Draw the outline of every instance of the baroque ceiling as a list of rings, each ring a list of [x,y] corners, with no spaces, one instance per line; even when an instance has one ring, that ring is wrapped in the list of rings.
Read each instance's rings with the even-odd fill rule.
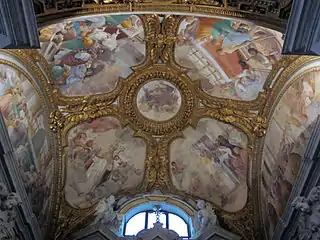
[[[41,52],[52,70],[54,97],[60,108],[52,119],[52,123],[63,128],[61,134],[66,177],[64,190],[65,202],[71,207],[81,209],[92,207],[100,198],[121,194],[132,194],[158,189],[185,196],[191,196],[209,201],[228,214],[241,211],[246,207],[251,195],[248,184],[252,177],[251,169],[257,167],[253,161],[251,148],[255,138],[263,136],[266,130],[265,118],[254,112],[260,106],[264,86],[269,74],[281,58],[282,34],[248,22],[216,18],[164,15],[106,15],[68,20],[40,29]]]
[[[39,114],[35,102],[27,93],[42,99],[50,126],[52,137],[47,137],[47,147],[39,146],[46,159],[53,159],[50,181],[54,182],[52,208],[55,220],[55,237],[64,237],[80,224],[84,224],[100,200],[111,195],[126,196],[149,192],[156,189],[182,198],[203,199],[213,204],[223,225],[247,239],[260,239],[262,220],[272,223],[273,219],[281,216],[283,209],[274,198],[274,190],[268,190],[272,184],[272,169],[278,166],[276,157],[270,157],[275,146],[271,139],[277,134],[282,136],[284,127],[273,124],[267,132],[270,123],[283,121],[285,111],[290,115],[301,102],[287,106],[290,98],[308,90],[309,101],[316,105],[284,122],[288,125],[297,127],[284,132],[294,141],[305,131],[304,137],[318,110],[319,92],[317,96],[318,69],[298,75],[295,81],[307,79],[303,74],[311,74],[306,81],[293,87],[280,102],[279,95],[294,72],[304,65],[318,59],[311,57],[282,56],[283,35],[276,26],[281,21],[280,7],[275,8],[273,23],[244,20],[246,13],[239,10],[232,12],[233,0],[223,1],[214,1],[217,14],[228,3],[231,10],[223,14],[230,18],[175,14],[104,14],[59,20],[49,24],[45,22],[53,19],[53,14],[43,12],[40,7],[38,16],[41,50],[25,50],[1,51],[15,57],[27,65],[37,82],[33,87],[42,91],[30,93],[30,86],[23,83],[27,76],[10,82],[12,88],[19,85],[20,93],[8,95],[4,86],[0,93],[0,108],[7,109],[6,122],[12,125],[8,105],[13,96],[20,96],[16,101],[26,103],[30,113]],[[130,2],[130,4],[92,5],[96,8],[83,8],[77,15],[106,7],[104,12],[112,11],[110,6],[121,9],[138,8],[139,3]],[[8,70],[0,70],[0,75],[3,79],[25,71],[4,60],[0,60],[0,67],[7,65]],[[296,169],[289,174],[279,173],[283,179],[292,184],[299,165],[299,160],[291,162],[290,169]],[[39,133],[39,139],[33,140],[35,146],[44,141],[44,134]],[[56,150],[51,157],[45,154],[52,144]],[[261,15],[263,10],[257,5],[253,12]],[[187,4],[176,6],[195,7],[200,9],[201,5]],[[260,194],[271,200],[262,202]],[[50,0],[43,9],[51,9]],[[283,192],[281,202],[288,200]],[[35,132],[45,128],[37,126]],[[293,152],[302,155],[302,150]],[[302,124],[306,117],[309,122]],[[59,6],[59,0],[54,6]]]

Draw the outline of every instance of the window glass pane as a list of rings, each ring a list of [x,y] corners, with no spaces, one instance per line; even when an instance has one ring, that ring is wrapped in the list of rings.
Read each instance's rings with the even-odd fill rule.
[[[125,234],[126,236],[130,236],[135,235],[142,230],[145,229],[145,223],[146,213],[144,212],[140,213],[139,213],[134,216],[127,222],[125,230]]]
[[[172,214],[169,213],[169,229],[175,231],[180,236],[185,237],[189,236],[188,231],[188,227],[184,220],[176,215]]]
[[[154,224],[156,221],[156,213],[148,213],[148,229],[153,228]],[[166,225],[166,215],[164,213],[160,213],[160,221],[163,225],[163,229],[164,228],[168,227]]]

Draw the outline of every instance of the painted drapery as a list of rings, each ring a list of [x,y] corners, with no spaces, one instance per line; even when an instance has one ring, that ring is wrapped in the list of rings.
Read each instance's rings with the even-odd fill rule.
[[[313,124],[320,112],[320,72],[319,70],[310,72],[304,74],[295,81],[284,94],[276,108],[269,127],[265,140],[262,162],[262,199],[263,214],[267,235],[271,237],[278,220],[282,215],[299,171],[301,163],[301,159],[305,151],[312,130]]]
[[[32,84],[25,75],[14,68],[4,64],[0,64],[0,110],[4,119],[14,151],[16,162],[18,168],[25,186],[31,205],[40,225],[44,230],[51,214],[47,213],[50,208],[50,198],[52,186],[53,168],[53,151],[49,149],[52,148],[52,137],[51,139],[48,123],[48,109],[45,107],[43,99]]]

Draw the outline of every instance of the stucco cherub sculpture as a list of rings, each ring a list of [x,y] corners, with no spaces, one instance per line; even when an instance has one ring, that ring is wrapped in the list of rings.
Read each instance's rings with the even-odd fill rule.
[[[198,210],[196,212],[195,216],[193,220],[193,226],[195,234],[199,235],[199,234],[203,232],[207,227],[216,225],[217,223],[217,217],[211,204],[204,202],[206,201],[201,200],[197,200],[197,206]]]
[[[21,200],[19,196],[15,193],[11,192],[12,193],[9,193],[7,187],[2,183],[0,183],[0,239],[10,239],[14,238],[14,227],[15,223],[16,213],[14,208],[20,205],[21,204]]]
[[[120,228],[122,222],[123,216],[116,211],[114,210],[115,204],[115,197],[112,195],[107,198],[100,201],[96,208],[95,219],[93,223],[94,224],[100,223],[101,224],[108,225],[111,230],[118,232]]]
[[[300,212],[298,228],[296,229],[295,238],[300,239],[313,240],[320,239],[320,186],[312,188],[310,192],[307,197],[301,197],[303,196],[296,197],[292,203],[292,207],[293,207]]]

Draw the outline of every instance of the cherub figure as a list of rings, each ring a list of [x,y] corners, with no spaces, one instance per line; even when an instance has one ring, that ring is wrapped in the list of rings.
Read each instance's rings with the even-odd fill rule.
[[[99,222],[106,224],[110,223],[114,220],[116,219],[117,215],[114,209],[115,198],[112,194],[109,198],[101,200],[97,206],[96,209],[96,217],[94,223],[95,224]]]
[[[0,239],[13,239],[15,234],[13,229],[14,227],[16,215],[15,210],[14,208],[20,205],[21,204],[21,200],[19,196],[15,193],[11,192],[10,194],[6,186],[2,183],[0,183],[0,223],[1,221],[0,228]]]
[[[299,224],[297,229],[298,239],[306,239],[311,240],[320,239],[320,224],[319,226],[320,218],[320,211],[319,213],[320,205],[320,186],[316,187],[312,188],[310,192],[307,197],[300,196],[296,197],[292,204],[292,208],[293,207],[300,212],[299,220]]]
[[[93,225],[98,223],[103,224],[108,226],[112,231],[119,232],[120,227],[123,219],[123,215],[114,210],[115,204],[116,201],[114,196],[112,194],[109,198],[101,200],[97,206],[96,209],[96,217],[93,223]]]
[[[206,201],[201,200],[197,200],[197,206],[198,210],[195,215],[195,217],[193,221],[193,225],[195,233],[199,233],[198,234],[204,231],[207,227],[216,225],[217,223],[217,217],[211,204],[204,202]]]

